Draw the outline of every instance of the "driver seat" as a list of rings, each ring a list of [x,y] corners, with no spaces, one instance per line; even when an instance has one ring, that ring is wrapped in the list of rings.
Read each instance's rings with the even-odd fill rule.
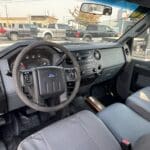
[[[103,122],[95,115],[89,111],[82,111],[72,116],[62,120],[54,124],[49,126],[34,134],[28,137],[19,144],[18,150],[121,150],[120,144],[118,142],[114,137],[111,132],[107,129]]]

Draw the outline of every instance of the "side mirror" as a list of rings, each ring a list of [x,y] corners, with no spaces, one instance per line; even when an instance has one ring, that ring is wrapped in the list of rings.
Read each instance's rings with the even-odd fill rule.
[[[80,10],[81,12],[86,13],[97,15],[105,15],[110,16],[112,13],[112,7],[100,4],[92,3],[82,3]]]

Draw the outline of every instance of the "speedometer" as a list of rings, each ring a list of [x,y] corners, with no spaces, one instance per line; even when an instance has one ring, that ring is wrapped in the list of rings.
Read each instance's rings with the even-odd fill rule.
[[[40,62],[40,66],[46,66],[51,65],[50,60],[49,60],[46,58],[41,58],[39,64]]]
[[[34,52],[26,54],[26,55],[20,64],[19,68],[21,69],[19,70],[24,70],[38,67],[43,66],[47,66],[52,65],[52,61],[53,61],[52,57],[53,53],[52,55],[48,52],[46,51],[48,50],[41,50],[37,49],[35,50],[34,51]],[[13,68],[13,64],[15,60],[15,57],[10,63],[11,70]]]
[[[20,64],[20,68],[21,70],[25,69],[29,69],[42,66],[46,66],[51,65],[50,60],[46,58],[44,58],[40,57],[42,58],[38,58],[34,59],[36,58],[31,58],[27,60],[25,60]]]

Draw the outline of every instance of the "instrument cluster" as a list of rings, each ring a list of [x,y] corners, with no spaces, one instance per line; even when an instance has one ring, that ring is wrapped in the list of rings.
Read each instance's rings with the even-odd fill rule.
[[[26,55],[20,64],[20,70],[24,70],[29,69],[36,67],[44,66],[48,66],[53,64],[52,55],[48,51],[44,49],[45,50],[34,49],[36,50],[34,50]],[[13,66],[15,59],[13,59],[10,63],[10,67],[12,70]]]

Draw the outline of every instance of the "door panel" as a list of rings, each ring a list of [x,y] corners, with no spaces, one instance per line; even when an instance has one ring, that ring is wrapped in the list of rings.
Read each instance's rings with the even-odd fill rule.
[[[139,89],[143,88],[147,86],[150,86],[150,61],[146,61],[143,59],[133,59],[133,70],[131,82],[131,87],[129,88],[133,91],[137,91]]]
[[[130,63],[126,65],[124,69],[120,74],[117,79],[117,89],[118,93],[122,98],[126,100],[128,97],[130,95],[140,89],[145,87],[150,86],[150,61],[146,61],[143,59],[132,59]]]

